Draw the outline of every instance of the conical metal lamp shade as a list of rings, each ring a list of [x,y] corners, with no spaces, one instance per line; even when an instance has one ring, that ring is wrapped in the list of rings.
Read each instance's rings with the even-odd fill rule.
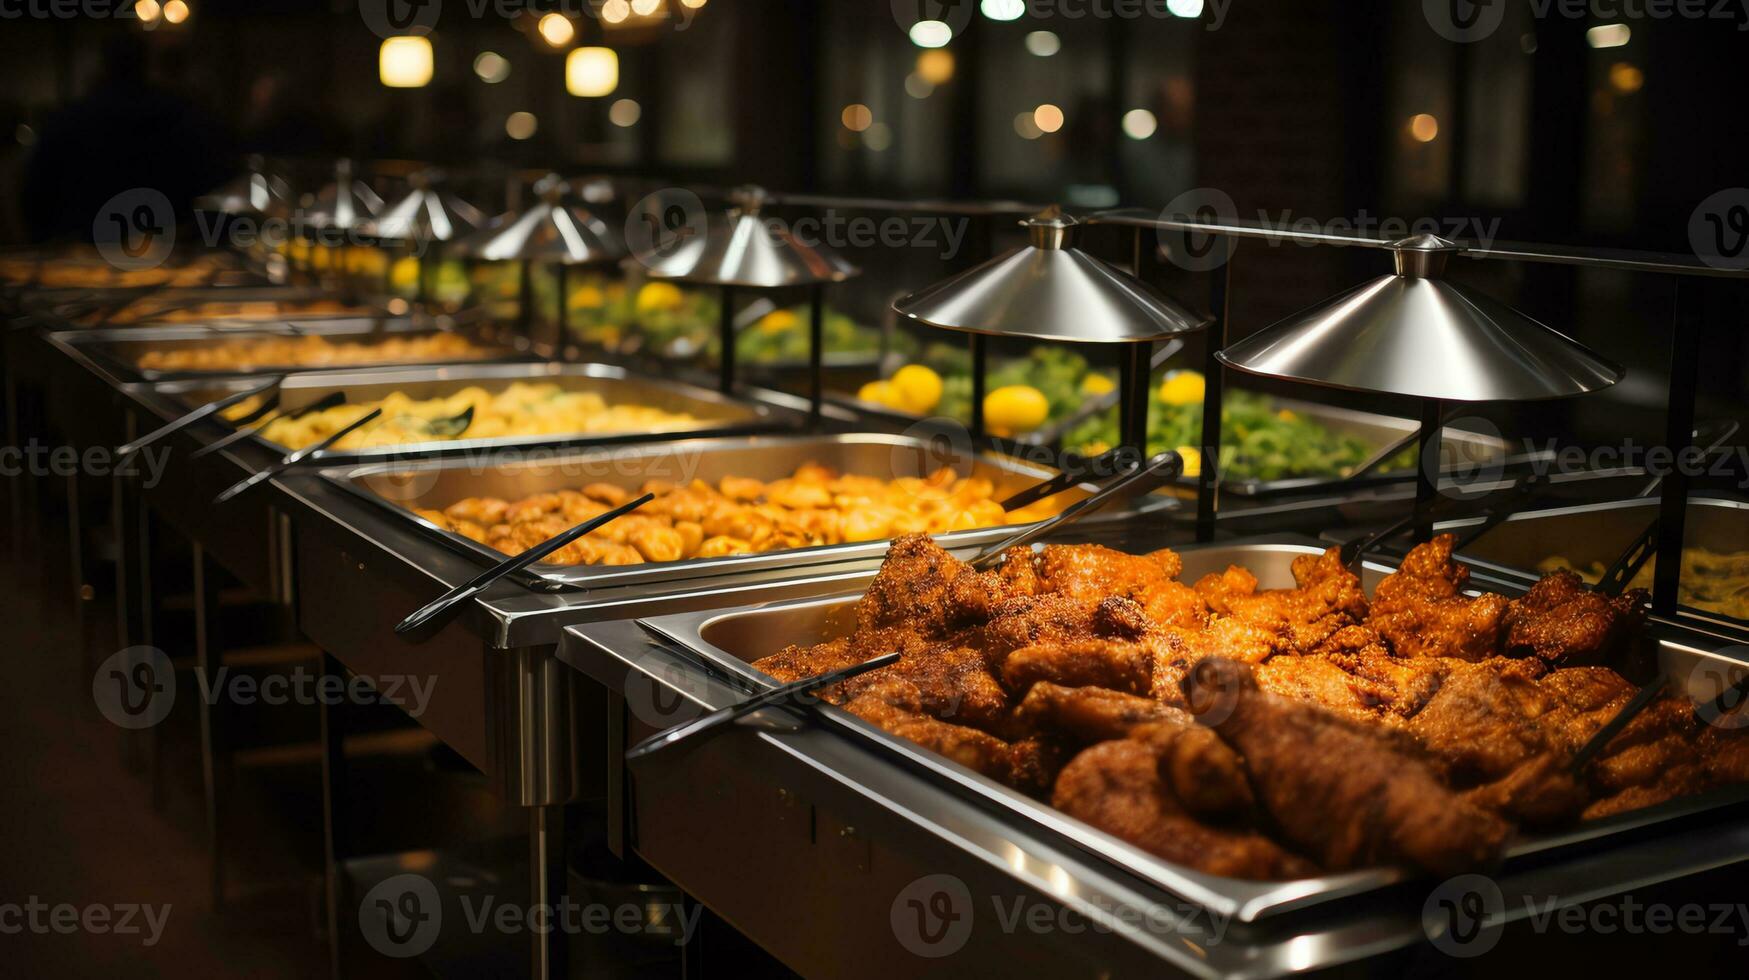
[[[797,240],[787,224],[768,222],[761,214],[765,194],[754,187],[736,192],[734,209],[723,219],[709,220],[705,235],[694,238],[668,256],[646,262],[648,276],[704,285],[758,288],[775,288],[844,281],[859,274],[861,270],[829,250]]]
[[[1624,375],[1622,370],[1568,337],[1482,293],[1438,278],[1455,247],[1429,235],[1395,244],[1398,270],[1275,324],[1226,348],[1217,355],[1226,366],[1249,373],[1351,390],[1454,401],[1539,400],[1583,394],[1612,386]]]
[[[196,199],[196,209],[236,216],[271,216],[285,214],[292,209],[291,190],[284,179],[266,172],[264,161],[260,156],[252,156],[248,162],[248,171],[214,190]]]
[[[411,189],[406,196],[384,207],[377,217],[363,225],[363,230],[376,238],[392,241],[450,241],[464,236],[485,223],[485,216],[471,205],[439,187],[434,177],[417,173],[410,181]]]
[[[1145,342],[1199,330],[1208,322],[1153,288],[1069,244],[1075,219],[1048,211],[1023,223],[1032,235],[1032,242],[955,276],[897,300],[892,306],[900,315],[931,326],[967,332],[1073,342]]]
[[[304,212],[306,220],[311,226],[321,229],[352,230],[372,220],[382,209],[384,202],[367,183],[355,178],[351,161],[342,160],[336,165],[336,181],[322,189]]]
[[[486,261],[529,260],[548,263],[581,264],[615,260],[624,255],[625,249],[606,224],[581,207],[566,206],[562,201],[567,186],[555,176],[543,180],[537,189],[541,200],[520,215],[507,215],[458,244],[457,254]]]

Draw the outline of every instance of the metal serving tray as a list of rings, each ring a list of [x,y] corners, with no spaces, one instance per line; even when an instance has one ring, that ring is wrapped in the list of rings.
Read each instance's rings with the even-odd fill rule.
[[[451,549],[496,564],[507,556],[464,536],[443,530],[412,513],[413,507],[439,509],[468,497],[496,497],[512,501],[534,494],[603,481],[632,491],[651,478],[684,484],[696,478],[713,484],[728,475],[769,481],[789,476],[804,463],[818,463],[845,473],[891,478],[926,475],[944,462],[927,440],[908,436],[863,433],[832,435],[765,436],[687,440],[601,452],[573,452],[545,459],[502,462],[456,459],[434,460],[411,466],[381,463],[324,469],[321,475],[400,518],[414,523]],[[882,558],[889,542],[880,540],[751,554],[626,566],[575,566],[538,563],[533,569],[551,583],[590,587],[659,581],[667,582],[718,575]],[[968,475],[991,479],[1000,498],[1047,478],[1056,472],[990,452],[974,455]],[[1015,533],[1018,524],[940,534],[937,539],[948,548],[973,548]],[[1065,504],[1085,497],[1091,487],[1070,488],[1061,497]],[[1157,497],[1138,510],[1169,506],[1171,502]]]
[[[1535,581],[1537,564],[1552,557],[1564,557],[1581,569],[1598,561],[1607,567],[1658,515],[1659,501],[1655,497],[1628,499],[1522,512],[1512,516],[1464,549],[1461,557],[1477,569],[1513,580]],[[1703,547],[1716,552],[1749,551],[1749,503],[1723,498],[1689,497],[1684,526],[1684,547]],[[1693,606],[1681,606],[1682,616],[1749,632],[1749,621]],[[1484,520],[1479,517],[1441,523],[1438,529],[1459,532]]]
[[[369,311],[370,304],[349,303],[332,291],[303,286],[249,284],[148,287],[122,287],[46,293],[26,298],[27,309],[43,318],[60,321],[62,329],[122,329],[177,325],[195,321],[215,326],[234,324],[258,327],[263,324],[291,320],[304,321],[360,317],[360,308]],[[182,314],[206,304],[305,304],[317,302],[334,303],[353,307],[345,312],[306,312],[278,309],[271,312],[194,315],[191,320],[162,320],[164,313]],[[125,322],[111,323],[109,317],[136,304],[149,304],[150,313]]]
[[[1149,883],[1220,914],[1254,922],[1386,888],[1411,878],[1402,868],[1374,868],[1284,882],[1256,881],[1209,875],[1164,860],[909,741],[887,733],[839,708],[824,705],[818,714],[834,729],[874,746],[889,759],[956,787],[1011,819],[1057,835]],[[815,643],[847,633],[852,619],[838,612],[856,601],[858,593],[646,618],[638,621],[714,668],[761,688],[775,686],[775,681],[749,664],[792,643]],[[1645,809],[1582,824],[1564,832],[1520,840],[1507,854],[1507,871],[1533,857],[1583,845],[1603,846],[1610,837],[1749,799],[1749,786],[1676,800]],[[1322,552],[1318,544],[1268,541],[1181,549],[1186,581],[1239,563],[1256,574],[1261,588],[1292,587],[1291,562],[1297,556]],[[1749,665],[1692,643],[1690,636],[1660,636],[1660,664],[1669,671],[1672,688],[1707,698],[1749,671]],[[1360,573],[1369,592],[1393,568],[1366,561]]]
[[[1318,422],[1337,433],[1358,438],[1379,451],[1417,432],[1420,424],[1413,420],[1272,396],[1272,404]],[[1503,438],[1447,426],[1442,441],[1462,453],[1463,464],[1446,468],[1445,473],[1472,473],[1478,468],[1504,468],[1526,464],[1546,456],[1546,452],[1514,453],[1518,447]],[[1244,497],[1262,498],[1325,489],[1346,482],[1344,477],[1332,475],[1285,478],[1271,481],[1223,479],[1220,483],[1221,491]],[[837,391],[827,397],[897,427],[915,424],[920,417],[861,400]],[[1346,481],[1348,486],[1365,487],[1411,481],[1414,475],[1412,468],[1393,472],[1375,472],[1357,480]],[[1045,446],[1041,440],[1024,436],[1012,441],[1023,446]],[[1198,477],[1185,475],[1176,482],[1184,488],[1196,488]]]
[[[374,367],[467,363],[529,359],[527,355],[506,346],[476,342],[480,350],[476,356],[414,361],[383,360],[358,362],[339,366],[282,364],[261,364],[246,369],[161,371],[141,368],[138,363],[146,353],[201,349],[251,341],[314,335],[339,343],[372,343],[391,338],[412,340],[445,332],[404,318],[355,318],[275,323],[245,327],[212,327],[202,324],[91,329],[59,332],[53,338],[78,348],[120,375],[133,375],[147,381],[337,369],[352,370]]]
[[[515,381],[552,382],[571,392],[596,392],[611,404],[635,404],[691,414],[700,421],[696,427],[663,432],[634,431],[462,439],[320,453],[314,458],[333,462],[379,460],[411,461],[439,455],[454,455],[518,447],[596,445],[681,439],[701,433],[734,434],[773,429],[797,420],[795,413],[681,382],[637,376],[617,367],[597,364],[536,363],[482,364],[305,372],[288,375],[280,387],[282,411],[293,411],[335,392],[343,392],[350,403],[372,403],[398,390],[417,400],[445,396],[473,384],[497,391]],[[141,385],[154,393],[189,409],[261,383],[247,376],[221,379],[166,381]],[[256,434],[246,440],[282,454],[289,450]]]

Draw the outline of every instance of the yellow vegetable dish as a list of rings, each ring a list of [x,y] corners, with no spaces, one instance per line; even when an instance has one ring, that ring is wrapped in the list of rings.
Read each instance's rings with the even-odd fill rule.
[[[1681,604],[1749,621],[1749,552],[1718,553],[1702,548],[1686,548],[1683,552],[1677,599]],[[1606,569],[1601,562],[1594,562],[1587,568],[1580,568],[1563,557],[1557,556],[1541,561],[1536,569],[1544,574],[1561,569],[1571,569],[1589,584],[1596,584]],[[1630,588],[1652,588],[1656,562],[1654,558],[1645,564],[1629,584]]]
[[[945,467],[924,478],[907,477],[890,480],[838,471],[810,462],[787,477],[769,481],[727,475],[713,484],[697,479],[686,485],[651,480],[637,490],[658,494],[655,500],[554,553],[546,562],[564,565],[621,565],[715,557],[884,539],[908,532],[938,533],[1043,520],[1061,509],[1056,497],[1005,513],[997,500],[997,487],[986,477],[960,477]],[[440,509],[417,509],[416,513],[437,525],[513,556],[631,498],[633,492],[614,484],[596,483],[574,490],[539,493],[513,502],[498,498],[467,498]]]
[[[295,450],[319,442],[380,405],[383,415],[339,440],[334,449],[359,449],[446,440],[548,435],[563,436],[603,433],[679,431],[699,427],[700,421],[693,416],[639,405],[610,405],[598,393],[569,392],[552,383],[515,382],[496,394],[472,385],[446,397],[417,400],[397,391],[378,402],[346,404],[298,418],[273,417],[259,433],[269,441]],[[457,429],[451,421],[471,406],[475,413],[466,429]],[[252,405],[247,401],[225,412],[228,418],[246,416]]]

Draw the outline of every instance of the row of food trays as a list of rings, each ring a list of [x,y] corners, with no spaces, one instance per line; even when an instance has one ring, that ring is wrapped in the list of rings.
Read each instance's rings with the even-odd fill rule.
[[[1454,557],[1447,537],[1412,550],[1399,565],[1350,570],[1318,546],[1134,553],[1090,545],[1052,545],[1009,555],[997,572],[975,572],[956,557],[1068,505],[1085,487],[1009,512],[998,501],[1048,473],[995,453],[941,460],[924,440],[880,434],[786,435],[797,414],[753,393],[732,395],[605,365],[537,363],[477,340],[449,340],[374,317],[361,338],[329,324],[294,336],[203,325],[149,337],[152,327],[56,332],[53,341],[135,377],[171,416],[259,383],[235,369],[252,345],[296,362],[312,350],[347,367],[286,373],[276,408],[253,420],[252,444],[277,452],[306,448],[377,407],[384,415],[322,455],[323,475],[452,550],[488,561],[515,554],[640,492],[656,495],[648,506],[561,551],[535,572],[557,582],[656,581],[882,557],[863,595],[810,600],[819,616],[783,619],[791,631],[745,627],[771,611],[754,607],[665,624],[691,651],[770,683],[807,677],[897,648],[905,659],[826,693],[842,717],[940,756],[1009,803],[1068,816],[1135,866],[1164,861],[1164,885],[1182,889],[1186,872],[1202,882],[1330,881],[1332,875],[1387,867],[1443,875],[1488,868],[1578,832],[1734,802],[1749,776],[1749,740],[1732,725],[1699,725],[1689,704],[1735,681],[1742,667],[1695,647],[1662,642],[1650,656],[1636,638],[1644,624],[1643,592],[1612,599],[1587,591],[1578,572],[1609,556],[1606,530],[1630,537],[1639,525],[1598,507],[1525,515]],[[1697,501],[1709,551],[1685,559],[1686,598],[1708,616],[1734,625],[1747,535],[1734,502]],[[1660,668],[1678,685],[1580,774],[1563,762]],[[240,421],[266,406],[244,400],[223,414]],[[380,366],[372,358],[428,360],[424,366]],[[1471,555],[1496,577],[1471,581]]]

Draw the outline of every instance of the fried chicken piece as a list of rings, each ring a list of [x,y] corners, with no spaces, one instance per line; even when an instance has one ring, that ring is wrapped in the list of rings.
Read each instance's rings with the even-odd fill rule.
[[[1034,684],[1014,711],[1013,724],[1016,730],[1053,733],[1081,745],[1124,738],[1139,726],[1169,720],[1189,725],[1191,718],[1184,712],[1149,698],[1094,686],[1068,687],[1042,680]]]
[[[1013,746],[983,731],[938,720],[923,713],[923,697],[915,686],[904,680],[889,678],[876,685],[868,686],[844,705],[846,710],[892,734],[907,739],[977,772],[1007,784],[1013,781]]]
[[[1037,567],[1042,585],[1050,591],[1091,602],[1113,595],[1136,597],[1164,582],[1171,581],[1182,567],[1181,559],[1169,550],[1138,556],[1097,545],[1048,545],[1039,552]]]
[[[1206,575],[1194,589],[1216,614],[1238,620],[1276,637],[1275,648],[1280,652],[1307,654],[1319,652],[1335,633],[1362,621],[1367,614],[1367,602],[1359,578],[1342,565],[1334,547],[1318,555],[1303,555],[1294,559],[1292,566],[1296,588],[1257,591],[1257,579],[1244,569],[1233,567],[1218,575]]]
[[[1472,599],[1462,594],[1470,571],[1450,558],[1455,536],[1443,533],[1412,549],[1396,572],[1382,580],[1375,591],[1368,623],[1390,646],[1393,652],[1402,657],[1454,657],[1467,660],[1479,660],[1499,653],[1504,636],[1508,600],[1491,592]]]
[[[1384,708],[1391,700],[1393,692],[1390,688],[1349,672],[1322,656],[1278,656],[1255,668],[1255,682],[1263,692],[1297,702],[1316,705],[1335,714],[1363,723],[1379,724],[1385,720]]]
[[[844,668],[861,661],[852,650],[850,637],[840,638],[810,646],[790,645],[778,652],[752,662],[751,666],[785,684]]]
[[[1148,745],[1155,753],[1160,778],[1184,807],[1198,816],[1218,819],[1250,816],[1256,806],[1247,773],[1239,756],[1212,730],[1195,724],[1186,713],[1176,712],[1167,719],[1138,727],[1131,732],[1131,737]]]
[[[914,635],[895,632],[888,642],[877,647],[865,646],[860,636],[851,648],[857,663],[897,648],[903,653],[899,662],[845,682],[851,697],[859,695],[866,688],[899,678],[919,691],[921,710],[931,716],[995,732],[1009,719],[1010,699],[977,650],[966,647],[929,646]]]
[[[1525,595],[1510,602],[1505,616],[1507,651],[1516,656],[1535,656],[1557,665],[1608,664],[1619,662],[1629,639],[1644,623],[1649,595],[1644,589],[1634,589],[1613,597],[1589,590],[1577,574],[1569,570],[1559,570],[1538,580]]]
[[[1002,663],[1002,679],[1009,689],[1019,692],[1026,691],[1036,682],[1049,682],[1070,687],[1099,687],[1135,694],[1144,694],[1150,689],[1152,677],[1152,654],[1147,647],[1139,643],[1095,639],[1063,644],[1043,644],[1030,646],[1014,651]]]
[[[926,535],[916,534],[894,538],[880,569],[857,606],[859,628],[869,629],[902,624],[922,635],[939,636],[951,624],[959,620],[959,614],[949,601],[949,589],[955,578],[969,570]]]
[[[1150,744],[1130,738],[1100,743],[1080,753],[1065,766],[1056,781],[1051,804],[1063,812],[1164,859],[1211,874],[1249,879],[1282,880],[1311,876],[1318,870],[1309,862],[1285,849],[1255,830],[1212,827],[1190,815],[1161,779],[1156,751]]]
[[[1232,660],[1211,657],[1199,663],[1185,682],[1185,694],[1195,715],[1242,755],[1261,804],[1287,839],[1316,856],[1322,865],[1334,871],[1380,864],[1406,863],[1434,873],[1447,875],[1489,866],[1498,860],[1511,829],[1509,823],[1470,803],[1440,782],[1424,760],[1399,750],[1378,733],[1311,705],[1295,703],[1260,691],[1250,666]]]

